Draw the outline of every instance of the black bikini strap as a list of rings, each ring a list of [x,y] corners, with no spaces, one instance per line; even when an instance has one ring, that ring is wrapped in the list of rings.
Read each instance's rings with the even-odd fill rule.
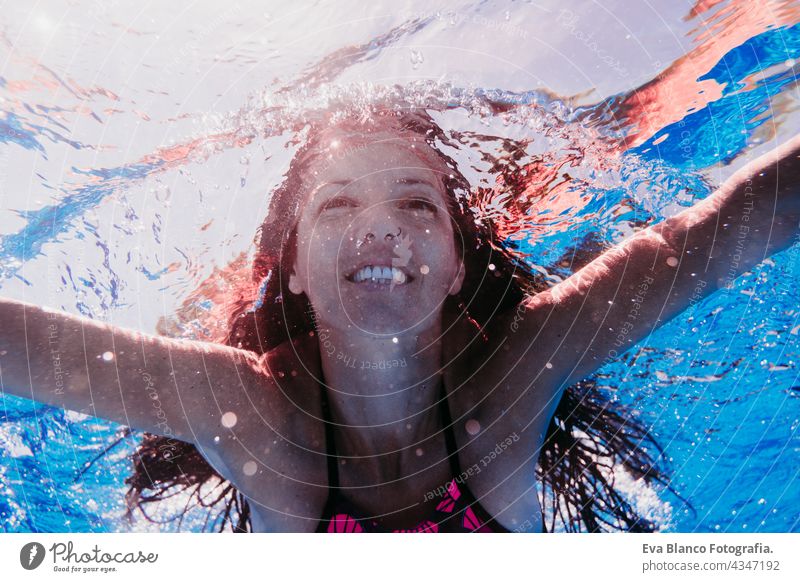
[[[317,533],[323,533],[327,532],[328,525],[336,507],[339,490],[338,467],[338,460],[336,454],[334,438],[334,432],[327,393],[327,389],[323,385],[322,390],[321,404],[323,420],[325,424],[325,433],[327,460],[328,482],[328,497],[316,530]]]
[[[443,381],[442,380],[440,392],[440,409],[441,417],[444,428],[446,445],[452,476],[456,477],[461,474],[460,463],[459,463],[457,447],[454,435],[447,394]]]
[[[339,484],[338,471],[338,459],[336,453],[334,437],[334,430],[327,392],[327,388],[322,387],[322,397],[321,401],[325,430],[327,461],[328,477],[329,488],[334,488],[330,491],[334,494],[338,493]]]

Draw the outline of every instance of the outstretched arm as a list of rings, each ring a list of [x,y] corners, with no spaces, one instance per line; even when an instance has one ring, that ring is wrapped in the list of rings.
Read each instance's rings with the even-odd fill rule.
[[[150,336],[14,300],[0,299],[0,386],[3,392],[103,418],[156,434],[175,437],[195,444],[204,435],[220,426],[220,409],[229,410],[231,405],[226,400],[238,398],[237,386],[250,385],[260,365],[258,357],[253,353],[220,345]]]
[[[630,347],[695,302],[722,287],[767,257],[796,243],[800,232],[800,140],[800,135],[740,169],[714,193],[700,203],[654,226],[641,231],[607,252],[555,287],[531,298],[526,305],[525,316],[519,324],[527,332],[518,335],[552,352],[547,358],[565,385],[583,378]]]

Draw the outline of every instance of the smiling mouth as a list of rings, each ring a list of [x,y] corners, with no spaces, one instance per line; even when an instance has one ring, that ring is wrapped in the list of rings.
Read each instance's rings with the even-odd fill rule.
[[[406,269],[391,266],[381,265],[366,265],[355,270],[349,274],[345,275],[345,279],[356,284],[368,284],[392,286],[404,285],[413,281],[414,279]]]

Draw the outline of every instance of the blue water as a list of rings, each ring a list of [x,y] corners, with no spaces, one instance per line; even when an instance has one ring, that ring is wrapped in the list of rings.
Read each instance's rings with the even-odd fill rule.
[[[579,23],[559,27],[556,3],[506,2],[487,7],[476,3],[437,12],[421,2],[369,12],[357,27],[326,24],[348,11],[320,1],[313,9],[286,13],[246,2],[221,13],[197,14],[178,19],[168,13],[124,13],[125,8],[88,4],[67,9],[13,9],[2,42],[8,56],[0,73],[0,201],[0,280],[1,294],[155,334],[202,281],[251,249],[252,236],[266,210],[265,192],[282,181],[303,119],[353,101],[426,104],[446,130],[468,135],[464,147],[450,152],[476,186],[494,183],[481,152],[496,156],[498,144],[484,136],[535,136],[530,151],[580,151],[580,163],[569,168],[583,203],[563,213],[542,213],[543,226],[514,241],[555,282],[569,273],[555,263],[563,251],[592,232],[609,245],[630,234],[632,226],[652,224],[702,199],[751,154],[765,152],[800,129],[796,62],[800,57],[800,27],[788,8],[745,22],[746,3],[726,2],[699,16],[686,18],[691,2],[657,18],[634,10],[624,28],[637,44],[633,55],[606,12],[588,13],[575,2]],[[651,428],[666,452],[673,487],[692,507],[671,493],[620,480],[633,501],[667,531],[800,532],[800,242],[732,282],[732,286],[696,304],[593,377]],[[178,526],[124,521],[124,484],[139,435],[104,421],[6,396],[0,406],[0,526],[7,531],[78,532],[173,530]],[[679,64],[694,59],[700,69],[681,82],[679,94],[649,104],[643,123],[677,103],[680,115],[669,115],[639,138],[623,105],[638,86],[681,77]],[[580,28],[598,21],[594,42],[626,63],[625,76],[609,70]],[[504,50],[528,46],[536,55],[514,70]],[[587,145],[589,139],[631,145],[609,162],[601,145]],[[326,32],[297,44],[285,30],[299,28]],[[483,49],[466,70],[457,46]],[[182,529],[201,530],[205,513],[194,509]],[[698,46],[720,54],[708,64],[696,55]],[[496,114],[498,102],[517,108],[505,115]],[[752,32],[734,42],[733,30]],[[181,505],[163,506],[164,517]]]

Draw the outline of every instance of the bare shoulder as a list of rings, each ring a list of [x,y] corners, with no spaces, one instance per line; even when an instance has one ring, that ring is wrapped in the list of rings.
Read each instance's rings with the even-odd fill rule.
[[[529,405],[531,400],[538,400],[542,405],[552,397],[560,378],[557,348],[547,328],[549,314],[545,302],[534,304],[520,303],[518,307],[497,315],[482,328],[464,318],[452,324],[446,336],[445,359],[444,365],[452,403],[465,413],[481,414],[487,418],[507,413],[521,399]]]
[[[314,447],[321,424],[321,374],[315,338],[309,336],[284,343],[261,355],[250,352],[241,356],[245,363],[237,377],[216,379],[222,388],[217,405],[220,418],[217,429],[225,427],[235,419],[240,431],[259,431],[264,428],[288,438],[303,446]]]
[[[313,344],[305,340],[281,345],[262,355],[247,358],[249,364],[239,379],[232,379],[214,404],[217,418],[198,448],[215,469],[248,497],[262,531],[312,531],[321,514],[328,492],[324,426],[321,420],[321,389],[318,372],[319,360],[314,358]]]
[[[546,373],[536,376],[535,369],[547,371],[545,355],[535,348],[528,350],[513,342],[511,323],[515,320],[513,311],[497,318],[482,330],[466,321],[452,329],[451,341],[447,349],[445,379],[460,464],[464,474],[462,478],[485,509],[508,529],[517,529],[533,516],[539,516],[540,510],[534,486],[538,455],[551,414],[549,402],[556,389],[552,384],[554,377]]]

